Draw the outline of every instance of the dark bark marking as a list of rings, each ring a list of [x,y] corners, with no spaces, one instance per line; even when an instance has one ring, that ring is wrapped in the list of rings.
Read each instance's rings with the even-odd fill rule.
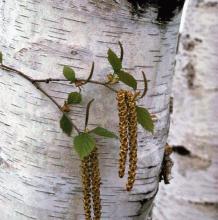
[[[29,219],[37,219],[37,218],[30,216],[16,210],[15,211],[15,212],[23,216],[24,216]]]
[[[164,0],[166,1],[160,0],[127,0],[132,4],[132,8],[131,11],[132,15],[136,15],[139,17],[143,17],[149,7],[152,7],[156,9],[156,14],[157,12],[156,19],[157,21],[163,23],[165,23],[169,21],[182,9],[184,2],[184,0]]]
[[[194,66],[190,61],[183,69],[183,71],[187,71],[186,77],[187,79],[187,84],[189,89],[193,89],[194,88],[194,84],[195,76],[196,75]]]
[[[0,121],[0,123],[6,126],[10,127],[10,125],[4,122]]]
[[[202,40],[198,38],[191,39],[190,36],[191,35],[188,35],[184,36],[183,46],[184,50],[190,51],[194,51],[193,50],[198,43],[202,43]]]
[[[173,147],[172,145],[173,152],[180,154],[178,155],[186,156],[190,156],[191,155],[191,151],[186,148],[185,146],[179,145],[178,146],[174,145]]]
[[[63,17],[63,20],[73,21],[79,23],[85,24],[86,22],[87,21],[75,20],[77,19]]]

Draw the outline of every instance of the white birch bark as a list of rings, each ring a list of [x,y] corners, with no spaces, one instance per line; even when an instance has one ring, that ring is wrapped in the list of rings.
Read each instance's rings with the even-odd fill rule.
[[[158,177],[163,155],[163,149],[167,138],[169,122],[169,113],[168,106],[179,22],[179,16],[175,16],[173,20],[166,25],[160,25],[155,21],[156,13],[154,8],[148,8],[146,14],[140,18],[134,17],[129,13],[130,5],[126,0],[122,0],[119,4],[111,0],[104,1],[72,0],[8,0],[0,2],[0,29],[1,49],[4,55],[4,63],[24,72],[33,78],[40,79],[49,77],[56,78],[62,78],[62,65],[70,65],[79,77],[88,77],[92,61],[96,62],[94,78],[104,80],[104,77],[110,70],[106,57],[108,46],[118,52],[117,40],[122,42],[125,50],[124,59],[124,67],[129,71],[133,72],[138,81],[139,89],[143,90],[141,71],[145,70],[148,80],[148,94],[140,103],[157,116],[158,120],[155,124],[154,136],[139,128],[138,164],[137,177],[133,191],[129,194],[125,190],[126,179],[118,179],[118,159],[119,145],[118,141],[98,139],[98,143],[100,154],[100,166],[102,178],[101,194],[102,198],[102,219],[143,219],[148,213],[144,206],[155,195],[158,185]],[[30,219],[45,220],[54,219],[79,220],[83,219],[82,197],[78,156],[72,148],[72,140],[64,135],[59,127],[59,119],[61,115],[56,106],[29,82],[12,72],[10,73],[0,70],[0,164],[0,200],[1,220],[25,220]],[[90,125],[99,124],[109,129],[117,131],[118,119],[117,115],[115,95],[105,88],[89,85],[83,89],[84,99],[82,105],[74,106],[72,117],[80,128],[84,126],[85,105],[91,98],[95,97],[95,103],[91,110]],[[61,104],[66,97],[68,92],[75,90],[70,84],[56,82],[42,85],[45,90]]]
[[[217,187],[218,181],[217,169],[218,157],[218,126],[217,122],[218,114],[218,80],[217,75],[218,65],[217,61],[218,57],[217,47],[218,49],[218,22],[217,18],[218,12],[218,0],[211,1],[207,0],[202,1],[196,0],[190,0],[187,9],[184,26],[181,34],[177,58],[173,89],[174,103],[174,111],[171,125],[169,142],[173,145],[180,145],[184,146],[191,151],[191,156],[186,156],[174,155],[175,167],[173,170],[173,179],[169,185],[160,188],[159,193],[154,210],[155,219],[160,220],[174,220],[176,215],[176,220],[214,220],[218,219],[218,213],[217,209],[218,199],[218,191]]]

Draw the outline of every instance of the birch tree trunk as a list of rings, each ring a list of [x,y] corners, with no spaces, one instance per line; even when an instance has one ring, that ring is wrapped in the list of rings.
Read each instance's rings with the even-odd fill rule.
[[[76,72],[77,76],[86,78],[89,73],[92,61],[96,62],[94,78],[103,80],[105,76],[110,70],[106,57],[106,52],[109,47],[118,52],[117,42],[121,41],[124,47],[124,66],[127,70],[132,72],[137,79],[139,89],[143,90],[141,71],[145,71],[148,79],[148,95],[139,102],[157,116],[154,135],[145,132],[139,127],[138,166],[136,183],[131,193],[125,191],[125,179],[118,179],[118,159],[119,145],[118,141],[105,140],[99,139],[98,144],[100,155],[100,167],[102,178],[101,192],[102,204],[102,219],[147,219],[150,204],[157,191],[164,146],[168,135],[169,119],[169,99],[180,15],[176,14],[169,23],[161,24],[156,18],[161,16],[154,5],[147,7],[145,12],[138,16],[131,13],[132,7],[130,3],[125,0],[118,2],[110,0],[105,1],[87,0],[68,0],[64,1],[56,0],[5,0],[0,3],[1,50],[4,55],[4,63],[19,70],[36,79],[53,78],[62,78],[62,71],[63,65],[70,65]],[[52,102],[33,86],[30,82],[14,73],[1,70],[0,75],[0,166],[0,220],[25,220],[30,219],[45,220],[54,219],[79,220],[84,219],[82,204],[82,196],[80,174],[80,161],[72,146],[72,140],[64,135],[59,127],[59,120],[61,115]],[[76,124],[82,128],[84,124],[85,105],[91,98],[95,97],[95,103],[91,110],[90,125],[99,124],[111,130],[118,131],[118,122],[115,95],[105,88],[89,85],[82,91],[84,95],[83,104],[74,107],[72,117]],[[68,93],[76,89],[67,83],[54,82],[41,85],[58,103],[62,104]]]
[[[218,127],[217,123],[218,113],[218,82],[217,75],[218,65],[217,61],[218,55],[217,51],[218,45],[218,22],[217,18],[218,12],[218,0],[211,1],[207,0],[202,1],[196,0],[190,0],[187,9],[184,26],[181,33],[174,80],[173,86],[174,106],[174,111],[170,131],[169,140],[170,144],[175,145],[176,150],[179,146],[183,146],[191,153],[185,156],[177,154],[174,155],[175,168],[173,170],[173,179],[170,185],[161,187],[159,193],[154,210],[154,215],[156,220],[174,220],[176,215],[176,220],[214,220],[218,219],[218,213],[217,209],[218,199],[218,191],[217,187],[218,181],[217,171],[218,155]]]

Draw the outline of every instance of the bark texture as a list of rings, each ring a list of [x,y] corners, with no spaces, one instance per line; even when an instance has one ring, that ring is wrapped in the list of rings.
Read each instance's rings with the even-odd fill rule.
[[[155,220],[174,220],[176,215],[176,220],[214,220],[218,219],[218,190],[217,186],[218,182],[217,168],[218,158],[218,126],[217,122],[218,114],[218,80],[217,76],[218,64],[217,62],[218,54],[217,50],[218,46],[218,22],[217,18],[218,12],[218,0],[211,1],[207,0],[202,1],[196,0],[190,0],[187,9],[184,26],[181,34],[177,58],[176,69],[173,88],[174,104],[174,113],[173,113],[169,139],[170,144],[175,145],[175,149],[180,154],[174,153],[175,168],[173,170],[173,179],[170,185],[162,186],[154,210]],[[183,146],[191,152],[185,156],[182,156],[183,151],[177,146]]]
[[[109,46],[118,52],[117,40],[122,42],[125,50],[124,59],[124,67],[135,74],[138,81],[139,89],[143,90],[141,70],[146,72],[148,80],[148,95],[139,102],[157,116],[154,135],[147,133],[140,127],[138,141],[138,166],[135,185],[131,193],[125,191],[125,179],[118,179],[118,165],[119,145],[118,141],[99,139],[98,143],[102,181],[101,191],[102,199],[102,219],[146,219],[151,202],[157,190],[159,173],[163,155],[163,149],[167,138],[169,122],[169,100],[179,21],[179,14],[166,24],[159,24],[156,20],[157,13],[154,7],[147,8],[146,13],[139,17],[135,16],[130,13],[131,4],[124,0],[117,3],[111,0],[104,1],[86,0],[68,0],[64,1],[56,0],[6,0],[0,2],[0,47],[4,55],[4,63],[24,72],[33,78],[40,79],[49,77],[56,78],[62,78],[62,71],[63,65],[70,65],[79,77],[88,77],[93,59],[96,63],[94,78],[103,80],[105,75],[111,71],[105,56]],[[59,119],[61,115],[56,106],[52,103],[29,82],[13,73],[9,73],[1,70],[0,75],[0,166],[0,200],[1,220],[24,220],[31,219],[44,220],[55,219],[78,220],[84,219],[82,200],[80,170],[79,172],[80,161],[72,147],[72,140],[64,135],[59,128]],[[91,109],[90,126],[98,124],[112,130],[118,131],[118,120],[115,94],[105,88],[89,85],[83,89],[84,98],[82,105],[75,106],[71,116],[79,127],[84,127],[85,104],[95,96],[95,103]],[[57,83],[42,84],[47,92],[61,104],[66,97],[67,93],[76,90],[72,86],[66,83]]]

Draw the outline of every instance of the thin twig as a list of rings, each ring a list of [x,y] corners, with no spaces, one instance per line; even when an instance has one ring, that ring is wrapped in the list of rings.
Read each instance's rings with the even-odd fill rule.
[[[22,72],[11,67],[1,64],[1,67],[2,69],[10,71],[15,72],[19,75],[26,79],[32,83],[34,82],[34,79],[33,79]]]
[[[70,81],[68,79],[64,79],[54,78],[49,78],[45,79],[35,79],[34,82],[42,82],[46,83],[58,81]]]
[[[94,72],[94,63],[93,61],[90,73],[88,77],[84,83],[83,85],[87,83],[91,80],[92,77]]]
[[[124,52],[123,47],[120,41],[118,43],[120,47],[120,52],[121,50],[120,55],[120,59],[122,63],[123,57]]]
[[[89,80],[89,83],[101,85],[106,87],[112,91],[117,93],[117,90],[111,87],[106,83],[104,83],[97,81],[93,80]]]
[[[93,98],[90,102],[89,100],[89,104],[88,102],[86,109],[86,114],[85,123],[84,130],[88,129],[87,128],[89,118],[89,114],[90,108],[91,105],[94,100]]]
[[[52,98],[46,91],[41,88],[38,82],[39,82],[38,80],[34,80],[33,78],[28,76],[22,72],[15,69],[11,67],[1,64],[0,67],[5,70],[8,71],[16,72],[16,73],[32,83],[35,87],[36,88],[40,91],[52,101],[58,108],[61,112],[65,112],[62,109],[61,105],[58,104],[55,99]],[[79,134],[80,132],[80,131],[78,127],[72,122],[72,124],[75,129]]]
[[[46,79],[37,79],[32,81],[35,82],[42,82],[47,83],[52,82],[61,81],[65,82],[70,80],[65,79],[53,78],[48,78]],[[107,82],[102,82],[94,80],[89,80],[88,83],[101,85],[104,86],[112,91],[117,93],[117,90],[109,86]],[[78,82],[82,82],[83,83],[79,86],[85,85],[83,84],[86,84],[84,79],[82,79],[78,78],[77,80]]]
[[[140,98],[140,99],[144,97],[146,95],[147,91],[147,81],[146,76],[143,70],[142,72],[144,84],[144,90]]]

